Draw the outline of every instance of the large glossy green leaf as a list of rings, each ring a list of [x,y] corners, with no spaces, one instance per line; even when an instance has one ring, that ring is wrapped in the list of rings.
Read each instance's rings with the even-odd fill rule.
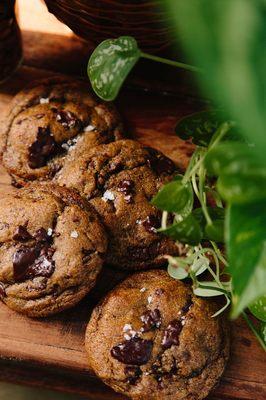
[[[189,215],[180,222],[175,223],[166,229],[160,229],[159,231],[175,240],[179,241],[185,244],[196,245],[201,241],[202,237],[202,232],[199,224],[197,220],[191,215]]]
[[[189,115],[181,119],[178,123],[175,130],[177,135],[182,139],[185,140],[191,139],[194,144],[201,146],[207,147],[213,136],[219,126],[225,119],[224,113],[217,111],[203,111],[193,114]]]
[[[177,176],[175,180],[163,186],[157,194],[152,200],[152,204],[159,208],[159,209],[171,212],[174,212],[184,217],[185,217],[192,211],[194,197],[192,188],[190,182],[184,185],[182,182],[182,177]]]
[[[183,44],[191,62],[202,68],[205,72],[196,76],[204,92],[221,105],[230,119],[238,122],[241,132],[251,142],[256,144],[256,153],[266,165],[265,151],[266,145],[265,127],[266,123],[265,97],[266,77],[265,36],[266,32],[265,15],[266,4],[264,0],[191,0],[187,1],[165,0],[161,3],[169,8],[169,15],[173,20],[176,31],[177,40]]]
[[[232,276],[233,294],[233,309],[232,316],[237,317],[243,309],[251,304],[258,298],[265,294],[266,270],[266,201],[242,205],[234,205],[230,206],[227,212],[226,225],[226,236],[227,250],[229,261],[229,270]]]
[[[113,100],[117,95],[124,81],[131,70],[139,59],[141,54],[136,41],[133,37],[127,36],[123,36],[116,39],[108,39],[102,42],[93,52],[89,60],[87,70],[91,84],[94,90],[99,97],[107,101]]]

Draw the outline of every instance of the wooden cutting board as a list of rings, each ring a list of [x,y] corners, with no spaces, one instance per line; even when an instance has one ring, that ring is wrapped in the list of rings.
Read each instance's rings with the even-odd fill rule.
[[[84,333],[92,309],[99,299],[126,275],[106,267],[100,277],[97,286],[79,305],[72,309],[50,318],[32,320],[19,315],[0,304],[0,379],[18,383],[50,388],[82,395],[87,398],[97,400],[123,399],[95,378],[87,365],[84,347]],[[135,77],[131,78],[129,86],[123,90],[117,102],[118,107],[124,117],[129,135],[138,140],[159,149],[176,161],[179,166],[185,167],[190,152],[183,142],[174,135],[174,125],[183,116],[206,107],[205,102],[196,97],[187,83],[191,77],[185,76],[180,83],[180,93],[168,86],[162,87],[155,81],[146,82],[143,78]],[[25,53],[24,64],[10,80],[0,87],[0,118],[4,115],[11,97],[28,82],[51,75],[57,72],[73,75],[78,75],[85,70],[87,56],[86,45],[74,37],[53,34],[23,31]],[[240,319],[232,323],[232,348],[230,361],[220,383],[209,396],[209,400],[228,400],[232,399],[262,400],[266,398],[265,364],[266,360],[264,353],[243,321]],[[9,178],[0,166],[0,202],[2,193],[11,189]]]

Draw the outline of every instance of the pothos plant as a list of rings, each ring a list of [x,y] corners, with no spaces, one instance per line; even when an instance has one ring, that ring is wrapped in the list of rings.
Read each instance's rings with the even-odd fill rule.
[[[222,312],[231,304],[231,317],[236,319],[241,313],[265,350],[266,348],[266,295],[265,291],[266,271],[266,171],[256,156],[256,146],[244,140],[239,132],[238,124],[228,119],[222,111],[204,111],[185,118],[179,122],[176,128],[177,135],[185,140],[192,140],[196,147],[184,175],[177,175],[174,180],[163,187],[151,202],[162,211],[162,223],[159,232],[187,245],[185,255],[178,257],[166,256],[168,260],[168,272],[175,279],[191,278],[194,294],[204,297],[223,296],[225,300],[224,304],[214,316]],[[88,63],[88,74],[93,88],[98,96],[108,101],[116,97],[125,79],[140,57],[143,57],[193,71],[200,71],[195,67],[144,53],[140,50],[134,38],[128,36],[104,41],[95,49]],[[173,222],[169,225],[169,212]],[[202,279],[203,273],[209,277]],[[256,317],[251,319],[250,312]]]

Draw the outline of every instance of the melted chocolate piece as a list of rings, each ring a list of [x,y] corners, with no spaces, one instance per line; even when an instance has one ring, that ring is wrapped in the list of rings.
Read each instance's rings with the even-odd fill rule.
[[[29,156],[28,156],[30,168],[34,169],[39,168],[45,166],[49,158],[50,157],[55,154],[56,150],[57,150],[57,146],[56,142],[54,138],[51,134],[49,128],[45,128],[39,127],[38,130],[36,141],[32,143],[32,144],[29,148]]]
[[[164,349],[168,349],[169,348],[173,345],[178,345],[179,343],[179,336],[182,330],[182,326],[181,321],[180,321],[176,319],[176,320],[171,321],[167,327],[164,332],[164,335],[162,341],[162,346]]]
[[[14,234],[13,237],[14,240],[17,241],[23,242],[32,239],[32,237],[30,233],[28,232],[26,227],[21,225],[19,225]]]
[[[123,193],[124,195],[125,200],[127,203],[131,203],[133,198],[134,191],[135,185],[133,181],[131,180],[122,180],[118,185],[117,190]]]
[[[138,222],[145,228],[145,229],[147,232],[152,233],[157,233],[157,229],[160,228],[161,223],[159,218],[153,215],[149,215],[151,216],[147,216],[144,220]]]
[[[161,325],[162,320],[161,319],[161,314],[158,308],[153,310],[148,310],[141,316],[141,320],[143,323],[142,327],[142,331],[145,332],[156,329],[158,329]]]
[[[171,160],[160,152],[152,148],[146,148],[147,151],[148,149],[149,154],[147,160],[147,162],[150,168],[158,174],[172,174],[176,169],[175,165],[172,160]]]
[[[22,247],[16,251],[13,256],[13,276],[15,281],[20,281],[24,280],[27,274],[27,271],[30,266],[34,263],[36,259],[39,255],[40,251],[38,248],[34,247],[30,248],[31,247]]]
[[[43,228],[39,228],[41,229],[37,230],[34,236],[34,238],[35,238],[37,242],[43,243],[47,242],[51,242],[52,238],[51,236],[48,236],[47,231]]]
[[[69,129],[73,128],[77,125],[80,124],[80,120],[71,112],[69,111],[61,110],[57,112],[56,116],[56,120],[62,124],[62,125],[65,129]]]
[[[0,283],[0,300],[4,300],[3,299],[6,295],[5,287],[3,283],[1,281]]]
[[[127,382],[132,385],[135,385],[136,383],[139,379],[141,377],[142,373],[141,369],[137,366],[126,366],[124,370],[125,374],[127,378],[126,377],[126,382]]]
[[[31,278],[35,277],[40,276],[48,278],[49,277],[53,274],[55,267],[54,260],[53,262],[52,257],[53,255],[55,250],[50,247],[44,247],[41,251],[39,256],[31,266],[27,269],[26,276],[27,278]]]
[[[134,337],[129,340],[123,342],[115,346],[111,349],[111,353],[112,357],[125,364],[137,365],[139,366],[145,364],[149,361],[151,355],[153,344],[152,340],[146,340],[138,337]]]

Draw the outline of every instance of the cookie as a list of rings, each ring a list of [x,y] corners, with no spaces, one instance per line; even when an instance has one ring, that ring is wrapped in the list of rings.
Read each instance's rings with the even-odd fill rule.
[[[106,234],[94,209],[76,194],[64,188],[57,187],[53,185],[39,184],[20,189],[9,195],[1,195],[0,208],[0,298],[6,305],[12,309],[32,317],[41,317],[53,314],[75,305],[87,294],[94,285],[102,266],[107,245]]]
[[[161,226],[161,212],[149,202],[165,182],[169,182],[177,171],[174,163],[160,152],[150,148],[143,147],[140,143],[130,140],[122,140],[105,145],[98,146],[85,153],[78,159],[73,158],[68,160],[62,169],[55,177],[56,183],[76,190],[92,204],[102,218],[109,236],[109,244],[107,258],[107,264],[123,269],[134,270],[159,266],[165,263],[164,254],[178,254],[178,250],[174,241],[158,233],[156,229]]]
[[[222,374],[229,355],[229,338],[228,327],[225,319],[212,317],[216,309],[216,305],[210,301],[195,296],[190,287],[170,277],[166,271],[154,270],[136,274],[130,277],[108,294],[106,298],[94,310],[87,328],[85,343],[90,366],[99,378],[116,391],[124,394],[133,399],[158,400],[164,399],[173,400],[199,400],[205,398],[216,383]]]
[[[121,137],[122,128],[120,118],[112,105],[95,98],[92,94],[90,88],[86,82],[76,81],[69,79],[51,78],[25,90],[16,95],[11,104],[9,116],[0,124],[0,154],[2,152],[3,164],[15,181],[22,185],[29,181],[38,180],[49,180],[62,166],[67,155],[72,151],[78,159],[84,148],[89,148],[102,143],[108,143]]]

